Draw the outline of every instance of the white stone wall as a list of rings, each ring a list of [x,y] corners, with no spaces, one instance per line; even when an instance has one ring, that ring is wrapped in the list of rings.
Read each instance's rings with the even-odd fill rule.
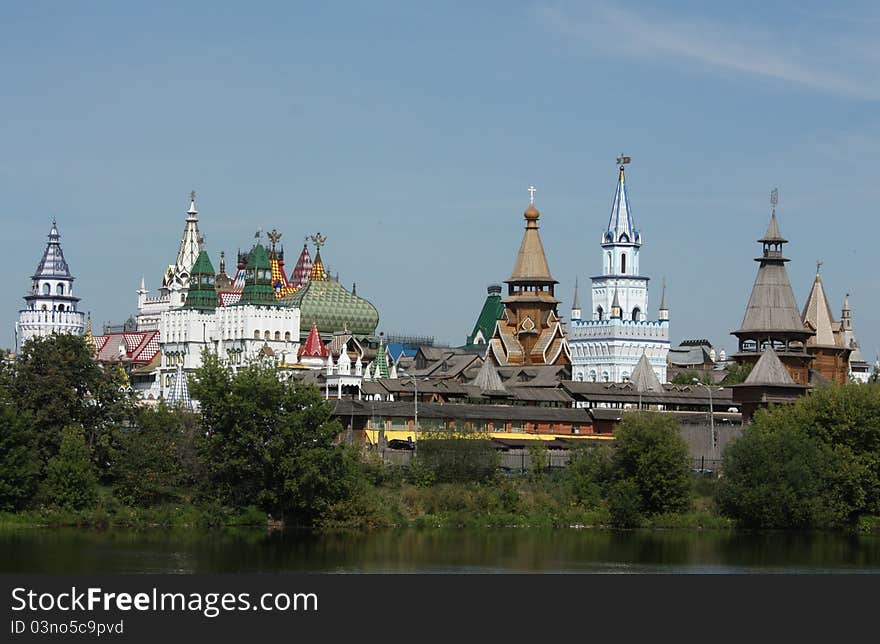
[[[589,320],[571,320],[569,327],[569,344],[572,360],[572,380],[606,382],[623,382],[629,378],[644,352],[660,382],[667,381],[666,362],[670,345],[668,321],[633,322],[628,320],[613,319],[601,321]]]
[[[82,335],[85,329],[85,315],[78,311],[71,311],[33,310],[28,309],[20,311],[16,326],[19,348],[28,340],[37,336],[48,336],[54,333],[65,334]]]

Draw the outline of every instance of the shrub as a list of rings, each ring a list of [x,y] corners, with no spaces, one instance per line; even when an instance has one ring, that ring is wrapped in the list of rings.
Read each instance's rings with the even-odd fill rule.
[[[62,508],[70,510],[79,510],[93,506],[97,498],[97,477],[89,456],[89,451],[81,428],[74,426],[64,427],[58,454],[50,459],[46,468],[46,478],[44,486],[44,494],[48,501]]]
[[[670,416],[657,413],[640,412],[626,414],[616,434],[616,446],[612,460],[613,476],[615,480],[629,480],[636,486],[640,500],[640,510],[647,515],[663,513],[686,511],[690,506],[691,484],[687,445],[680,435],[677,421]]]

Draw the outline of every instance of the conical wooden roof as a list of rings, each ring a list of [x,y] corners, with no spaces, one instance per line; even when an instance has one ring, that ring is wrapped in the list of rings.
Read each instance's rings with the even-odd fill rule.
[[[506,391],[501,379],[492,361],[487,357],[484,361],[475,379],[473,384],[481,389],[481,391]]]
[[[743,384],[748,385],[787,385],[792,386],[796,385],[788,371],[785,367],[772,347],[768,346],[764,351]]]
[[[834,321],[819,273],[817,273],[802,313],[802,321],[815,331],[816,335],[808,340],[808,344],[823,346],[838,346],[834,330]]]
[[[804,326],[785,266],[786,259],[782,256],[782,251],[771,247],[771,244],[782,244],[786,241],[780,236],[774,212],[771,216],[771,221],[763,240],[758,240],[764,244],[764,252],[762,257],[756,258],[760,264],[741,326],[734,334],[753,335],[757,333],[771,335],[775,334],[800,336],[804,339],[812,334]]]
[[[632,373],[630,379],[630,383],[634,385],[636,391],[643,393],[647,391],[662,392],[663,387],[650,364],[645,353],[643,353],[636,367]]]
[[[537,221],[540,217],[539,211],[535,208],[534,204],[530,204],[524,215],[526,222],[526,227],[511,275],[507,283],[527,282],[558,283],[551,275],[543,245],[538,229]]]

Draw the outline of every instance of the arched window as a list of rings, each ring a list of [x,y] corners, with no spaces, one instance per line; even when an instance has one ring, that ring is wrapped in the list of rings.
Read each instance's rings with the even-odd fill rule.
[[[582,372],[578,372],[576,380],[580,382],[582,382],[584,378]]]
[[[603,308],[601,306],[597,307],[597,314],[598,320],[603,320],[604,318],[604,312]]]
[[[606,274],[610,274],[613,272],[612,259],[612,254],[610,251],[606,253],[606,271],[605,269]]]
[[[603,382],[609,382],[609,374],[606,370],[604,373],[603,371],[602,378]]]
[[[266,340],[270,339],[270,331],[266,330],[264,333],[264,339]]]
[[[627,383],[625,382],[629,382],[630,378],[630,376],[628,372],[624,372],[622,375],[622,382]]]
[[[43,286],[43,294],[46,295],[50,295],[51,293],[51,289],[50,284],[46,283]]]
[[[641,310],[637,307],[635,307],[632,312],[632,321],[639,321],[641,317]]]
[[[275,331],[274,336],[274,340],[279,340],[281,339],[280,332],[281,331]]]
[[[63,284],[60,283],[56,285],[56,294],[59,295],[64,295],[64,288]]]
[[[260,338],[260,334],[259,330],[255,330],[254,333],[254,339],[258,339]]]
[[[289,342],[291,338],[289,330],[288,332],[285,332],[284,340]]]
[[[65,308],[63,304],[59,304],[58,307],[58,311],[64,311],[65,309]]]
[[[589,381],[592,382],[596,382],[597,376],[596,372],[595,370],[591,370],[589,374]]]
[[[626,253],[622,253],[621,256],[621,274],[626,274],[627,267],[626,264],[627,258]]]

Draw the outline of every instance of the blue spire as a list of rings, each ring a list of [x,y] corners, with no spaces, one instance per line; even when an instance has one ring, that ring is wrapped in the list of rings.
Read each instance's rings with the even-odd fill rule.
[[[626,193],[624,164],[619,166],[619,177],[607,230],[603,236],[603,243],[607,244],[620,243],[629,243],[640,244],[640,235],[634,224],[630,204]]]

